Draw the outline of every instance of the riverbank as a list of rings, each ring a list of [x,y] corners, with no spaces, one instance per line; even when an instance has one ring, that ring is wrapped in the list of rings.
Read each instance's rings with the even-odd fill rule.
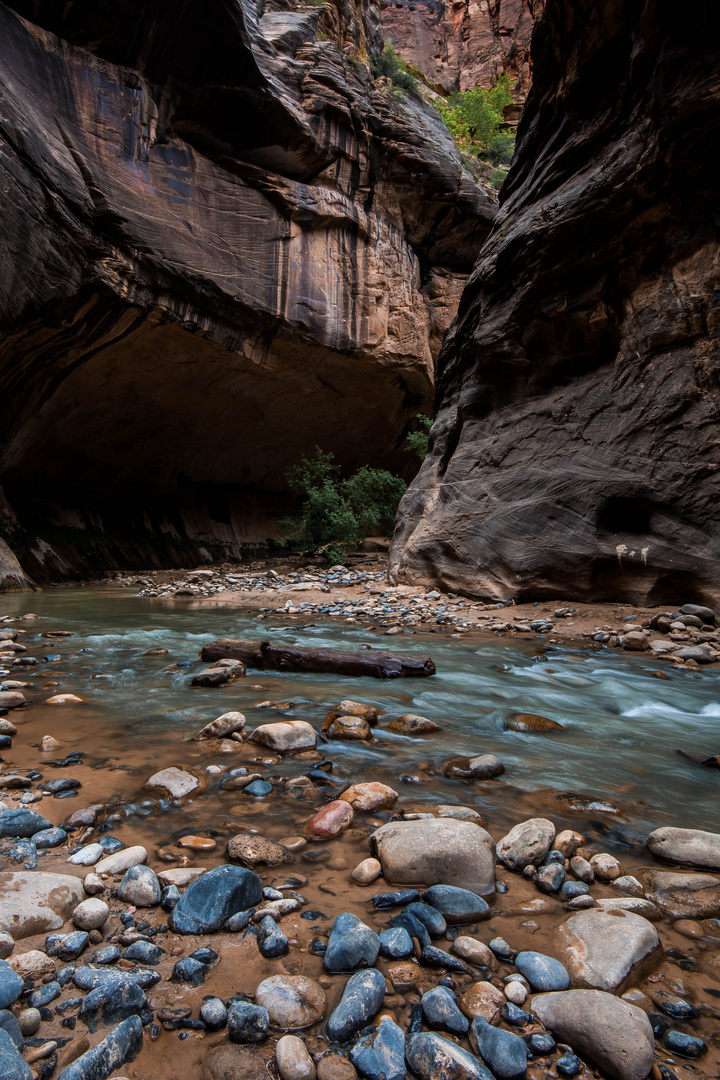
[[[442,632],[460,635],[485,631],[519,638],[540,636],[549,643],[592,642],[633,652],[649,652],[660,660],[691,669],[720,662],[720,634],[713,611],[693,604],[680,604],[673,612],[664,607],[639,607],[618,603],[575,603],[540,601],[518,604],[484,603],[421,586],[393,585],[388,581],[386,558],[380,554],[361,557],[346,566],[325,567],[320,563],[300,566],[278,558],[244,571],[231,565],[172,573],[165,571],[113,576],[114,584],[139,588],[139,596],[207,601],[237,605],[266,614],[282,614],[292,620],[317,616],[359,623],[387,636]]]

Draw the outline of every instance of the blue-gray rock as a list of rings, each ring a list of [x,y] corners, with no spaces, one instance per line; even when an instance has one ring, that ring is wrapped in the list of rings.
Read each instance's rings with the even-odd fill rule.
[[[8,1010],[0,1010],[0,1030],[3,1030],[9,1037],[19,1051],[23,1045],[23,1036],[17,1019],[13,1013]]]
[[[375,968],[370,968],[357,972],[349,978],[344,988],[341,1000],[329,1018],[326,1027],[326,1037],[329,1042],[345,1043],[372,1019],[380,1008],[385,992],[385,980],[380,971]]]
[[[555,862],[551,862],[540,869],[535,879],[535,883],[538,889],[547,894],[553,894],[560,890],[566,879],[566,872],[563,866]]]
[[[497,1080],[508,1080],[526,1074],[528,1055],[526,1043],[517,1035],[491,1025],[482,1017],[477,1017],[473,1020],[470,1030],[471,1043],[476,1051],[488,1066]]]
[[[224,864],[209,871],[198,878],[188,887],[172,913],[173,928],[176,932],[189,934],[217,932],[233,914],[260,904],[262,898],[262,882],[255,873],[242,867],[230,864]]]
[[[416,889],[388,892],[377,894],[372,898],[372,902],[375,907],[381,910],[388,909],[399,906],[403,906],[419,900],[420,896],[420,892]]]
[[[97,841],[102,848],[106,856],[125,849],[126,845],[116,837],[109,834],[98,837]]]
[[[90,935],[84,931],[74,931],[69,933],[47,935],[45,942],[45,951],[48,956],[55,956],[64,961],[72,961],[78,958],[88,945]]]
[[[556,959],[534,951],[522,951],[515,957],[515,964],[518,970],[527,980],[533,990],[539,992],[561,991],[568,989],[570,982],[570,977],[564,966]]]
[[[583,1064],[580,1058],[571,1051],[567,1051],[555,1063],[556,1070],[559,1076],[566,1078],[571,1078],[577,1075],[583,1069]]]
[[[684,1057],[692,1059],[697,1059],[703,1056],[707,1052],[708,1046],[703,1040],[675,1029],[668,1030],[664,1037],[664,1044],[666,1048],[672,1052]]]
[[[149,907],[159,905],[162,894],[162,888],[156,875],[150,867],[140,864],[131,867],[127,870],[118,887],[117,894],[119,899],[136,907]]]
[[[180,899],[181,895],[176,885],[172,884],[166,886],[162,889],[160,905],[164,911],[173,911]]]
[[[262,798],[271,794],[273,789],[272,784],[262,780],[255,780],[244,788],[242,793],[247,796],[255,798]]]
[[[502,937],[495,937],[489,943],[489,947],[496,957],[502,960],[512,962],[517,954]]]
[[[699,1010],[690,1003],[670,992],[660,989],[653,989],[652,998],[656,1005],[667,1015],[677,1020],[688,1020],[697,1018],[700,1014]]]
[[[62,989],[59,983],[55,980],[41,986],[30,994],[29,999],[29,1006],[39,1009],[49,1004],[61,995]]]
[[[56,974],[56,978],[61,987],[65,985],[72,980],[76,970],[76,965],[72,963],[61,968]]]
[[[228,1018],[228,1011],[223,1001],[220,998],[212,997],[205,1000],[200,1007],[200,1017],[209,1030],[218,1030],[222,1028],[226,1025]]]
[[[483,918],[489,913],[489,906],[482,898],[469,890],[453,886],[440,884],[432,886],[423,893],[422,899],[424,903],[432,905],[441,913],[449,924],[460,924],[473,922]]]
[[[138,985],[143,989],[147,989],[159,982],[161,977],[159,972],[146,968],[137,968],[133,970],[118,969],[102,966],[83,965],[74,972],[72,979],[75,985],[81,990],[92,990],[99,986],[112,985],[118,987],[131,983]]]
[[[469,1021],[458,1008],[454,994],[447,987],[440,985],[424,994],[420,1003],[425,1021],[430,1028],[441,1028],[453,1034],[461,1036],[467,1033],[469,1026]]]
[[[6,809],[0,811],[0,837],[15,837],[30,838],[36,833],[53,827],[50,821],[36,812],[26,809]]]
[[[443,935],[447,928],[447,923],[444,917],[437,908],[428,903],[422,902],[410,903],[406,908],[405,912],[411,914],[421,922],[426,928],[429,934],[433,937],[439,937]]]
[[[37,849],[48,849],[56,847],[63,843],[67,837],[67,833],[62,828],[56,827],[52,827],[40,831],[34,834],[31,839]]]
[[[269,1014],[265,1008],[247,1001],[233,1001],[228,1010],[228,1028],[231,1041],[243,1044],[263,1042],[267,1037],[269,1026]]]
[[[0,1028],[0,1080],[33,1080],[33,1074],[30,1067],[20,1054],[7,1031]]]
[[[122,954],[122,950],[117,945],[109,945],[95,951],[90,958],[91,962],[95,964],[108,964],[116,962]]]
[[[431,942],[429,933],[425,925],[414,915],[406,910],[392,917],[389,923],[390,927],[401,927],[405,929],[411,938],[416,938],[421,947],[429,946]]]
[[[378,935],[355,915],[350,913],[341,913],[334,921],[324,958],[324,964],[327,970],[334,972],[352,971],[360,967],[372,967],[377,959],[380,947]]]
[[[123,959],[132,961],[136,963],[145,964],[156,965],[167,951],[155,944],[147,941],[138,940],[132,943],[122,954]]]
[[[133,1061],[142,1048],[142,1024],[139,1016],[131,1016],[107,1035],[105,1039],[66,1067],[57,1080],[105,1080],[111,1073],[122,1065]]]
[[[203,946],[193,951],[190,956],[194,959],[209,966],[213,966],[219,961],[219,954],[214,950],[206,946]]]
[[[421,962],[433,967],[440,967],[450,971],[466,974],[471,974],[470,968],[461,960],[433,946],[427,945],[421,951]]]
[[[506,1023],[515,1027],[524,1027],[532,1022],[532,1015],[526,1012],[513,1003],[508,1001],[501,1005],[499,1010],[501,1019]]]
[[[412,940],[406,929],[402,927],[391,927],[380,933],[379,937],[380,949],[380,955],[389,959],[397,960],[406,959],[413,954],[414,948]]]
[[[33,841],[28,839],[19,839],[11,838],[0,842],[0,855],[10,863],[15,864],[23,864],[24,868],[31,870],[37,868],[37,850]]]
[[[401,1028],[389,1017],[384,1017],[376,1030],[360,1038],[353,1047],[350,1053],[350,1061],[367,1080],[405,1080],[406,1075],[405,1056],[405,1035]]]
[[[526,1044],[531,1055],[535,1057],[542,1056],[546,1056],[553,1053],[557,1045],[555,1040],[550,1032],[536,1032],[529,1035],[523,1036],[523,1040]]]
[[[247,909],[249,910],[237,912],[226,921],[222,929],[227,932],[237,933],[246,929],[250,922],[255,912],[254,908]]]
[[[587,895],[590,893],[589,886],[584,882],[569,880],[565,880],[561,888],[562,896],[568,900],[573,899],[582,895]]]
[[[420,1032],[407,1035],[405,1050],[406,1061],[413,1073],[421,1080],[494,1080],[488,1069],[472,1054],[463,1048],[433,1032]]]
[[[137,984],[128,983],[123,986],[102,985],[89,992],[83,1002],[78,1014],[78,1019],[85,1024],[90,1032],[94,1033],[100,1025],[107,1026],[121,1022],[131,1016],[139,1014],[146,1004],[145,994]]]
[[[265,958],[274,959],[286,955],[289,950],[288,939],[271,916],[266,916],[261,922],[257,930],[257,938],[259,950]]]
[[[15,1002],[20,995],[23,989],[23,980],[5,960],[0,960],[0,1009],[5,1009]]]
[[[170,978],[170,982],[183,983],[196,987],[203,984],[210,968],[207,965],[190,957],[186,957],[177,961],[173,968]]]
[[[69,791],[74,791],[79,789],[83,786],[80,781],[74,778],[68,777],[64,777],[44,782],[41,789],[47,794],[56,796]]]

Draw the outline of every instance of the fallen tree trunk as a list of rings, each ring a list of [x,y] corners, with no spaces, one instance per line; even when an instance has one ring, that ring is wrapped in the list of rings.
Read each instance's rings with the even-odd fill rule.
[[[213,662],[227,658],[240,660],[249,668],[302,672],[327,673],[350,676],[367,676],[379,678],[426,677],[436,673],[435,663],[428,656],[408,656],[396,657],[381,653],[369,653],[365,655],[337,650],[304,648],[273,644],[269,641],[253,642],[228,639],[220,639],[203,647],[201,656],[204,661]]]

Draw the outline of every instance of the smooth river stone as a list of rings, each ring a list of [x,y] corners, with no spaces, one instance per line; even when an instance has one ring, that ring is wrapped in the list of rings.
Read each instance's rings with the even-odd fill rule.
[[[550,820],[541,818],[532,818],[518,824],[497,844],[497,856],[499,861],[512,870],[521,871],[528,865],[538,866],[549,852],[555,837],[555,826]]]
[[[148,857],[147,851],[141,844],[116,852],[100,860],[95,866],[95,873],[99,875],[104,874],[111,876],[117,874],[124,873],[132,867],[146,862]]]
[[[246,718],[241,712],[233,711],[223,714],[207,724],[194,735],[190,741],[197,741],[227,737],[244,729],[246,724]]]
[[[405,1080],[406,1075],[405,1054],[405,1034],[390,1016],[384,1016],[377,1028],[358,1040],[353,1047],[350,1054],[350,1060],[367,1080]]]
[[[301,1029],[312,1025],[320,1021],[324,1015],[327,1004],[326,994],[316,981],[304,976],[278,975],[266,979],[257,986],[255,993],[255,1002],[267,1010],[271,1026],[286,1029]]]
[[[0,930],[8,933],[16,940],[53,930],[60,929],[76,907],[85,897],[82,882],[77,878],[68,875],[40,872],[2,872],[0,876]]]
[[[491,1024],[481,1016],[473,1020],[470,1030],[470,1041],[476,1051],[489,1067],[496,1080],[507,1080],[524,1075],[527,1067],[527,1046],[519,1036]]]
[[[706,874],[652,871],[645,875],[646,895],[653,902],[667,915],[674,919],[698,919],[711,918],[720,916],[720,878]]]
[[[429,1028],[441,1028],[455,1035],[462,1036],[468,1032],[469,1022],[459,1009],[453,993],[446,986],[437,986],[423,995],[420,1004],[425,1022]]]
[[[531,1007],[533,1014],[558,1040],[569,1044],[578,1052],[594,1061],[602,1070],[618,1080],[645,1080],[653,1064],[654,1038],[650,1022],[644,1011],[611,994],[596,990],[573,989],[565,992],[545,994],[533,997]]]
[[[151,790],[158,790],[164,793],[173,800],[181,800],[196,792],[200,791],[203,786],[200,779],[188,770],[179,767],[171,766],[152,775],[146,782],[145,787]]]
[[[494,1080],[492,1073],[470,1052],[434,1032],[418,1032],[407,1036],[405,1052],[407,1062],[413,1073],[421,1080]]]
[[[2,809],[0,813],[0,838],[29,838],[41,831],[52,827],[52,822],[36,812],[25,809]]]
[[[403,714],[392,721],[388,726],[389,729],[397,733],[407,735],[417,735],[440,731],[441,729],[440,725],[424,717],[413,714]]]
[[[278,1040],[275,1050],[275,1056],[277,1067],[281,1080],[316,1080],[316,1071],[314,1062],[304,1043],[299,1037],[292,1035],[285,1035]]]
[[[370,813],[378,810],[390,808],[396,803],[399,796],[395,790],[384,784],[377,782],[354,784],[340,795],[340,800],[349,803],[356,813]]]
[[[660,963],[664,954],[655,927],[641,916],[618,910],[590,909],[573,916],[559,928],[559,936],[565,943],[566,966],[573,980],[582,987],[615,992],[628,988]]]
[[[335,800],[325,805],[305,824],[304,831],[309,838],[320,841],[334,838],[346,831],[352,823],[354,818],[354,811],[348,803],[340,800]]]
[[[137,865],[128,869],[118,887],[117,892],[118,898],[124,902],[139,907],[151,907],[160,903],[161,895],[161,885],[153,870],[145,865]]]
[[[33,1080],[34,1075],[30,1067],[20,1054],[11,1037],[6,1030],[0,1028],[0,1076],[9,1080]]]
[[[280,753],[286,753],[315,748],[317,737],[314,729],[307,721],[285,721],[261,725],[254,730],[249,737],[250,741],[254,742]]]
[[[327,970],[335,972],[353,971],[360,966],[372,967],[377,959],[380,947],[378,935],[368,926],[352,913],[341,913],[334,921],[323,962]]]
[[[345,1043],[358,1031],[365,1027],[381,1007],[385,991],[385,979],[381,972],[375,968],[368,968],[351,976],[345,985],[340,1002],[329,1018],[326,1027],[326,1037],[329,1042]]]
[[[447,818],[434,818],[420,820],[388,823],[374,832],[369,840],[383,867],[383,875],[387,881],[400,885],[433,884],[455,885],[483,896],[493,895],[495,888],[495,843],[488,832],[476,824]]]
[[[238,833],[227,842],[227,852],[228,858],[251,867],[258,865],[275,866],[291,860],[291,853],[281,844],[253,833]]]
[[[177,932],[189,934],[214,932],[220,929],[228,918],[236,913],[258,905],[263,900],[261,879],[251,871],[241,867],[225,864],[206,872],[189,886],[172,912],[173,929]]]
[[[423,903],[433,907],[442,914],[446,922],[453,925],[473,922],[483,918],[488,914],[489,910],[488,904],[474,892],[466,889],[444,884],[438,884],[426,889],[422,896]]]
[[[720,834],[698,830],[664,827],[653,831],[647,838],[646,845],[653,855],[680,865],[711,870],[720,870]]]
[[[524,951],[517,954],[515,964],[519,972],[526,978],[532,989],[537,992],[545,992],[566,990],[570,984],[570,978],[566,969],[558,960],[540,953],[531,951]]]

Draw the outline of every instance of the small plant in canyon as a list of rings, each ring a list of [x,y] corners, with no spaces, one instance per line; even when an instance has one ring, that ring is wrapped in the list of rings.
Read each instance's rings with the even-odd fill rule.
[[[427,453],[429,433],[433,423],[432,419],[423,414],[417,414],[415,421],[417,428],[409,433],[402,448],[415,455],[422,461]]]
[[[405,481],[385,470],[363,467],[344,479],[332,453],[326,453],[316,446],[314,457],[302,457],[300,462],[289,469],[286,476],[290,489],[303,498],[299,514],[280,521],[278,543],[282,546],[290,546],[303,550],[325,547],[325,556],[331,562],[338,562],[343,552],[356,546],[368,535],[391,533],[399,502],[406,489]]]
[[[372,71],[375,78],[382,77],[388,77],[395,88],[402,91],[413,92],[417,90],[417,81],[391,43],[386,42],[382,53],[378,56],[373,65]]]
[[[472,90],[451,94],[447,101],[437,101],[437,107],[459,149],[464,152],[488,156],[494,164],[501,164],[489,155],[507,153],[507,133],[500,133],[504,106],[512,103],[509,75],[502,75],[494,87],[486,89],[479,87]]]

